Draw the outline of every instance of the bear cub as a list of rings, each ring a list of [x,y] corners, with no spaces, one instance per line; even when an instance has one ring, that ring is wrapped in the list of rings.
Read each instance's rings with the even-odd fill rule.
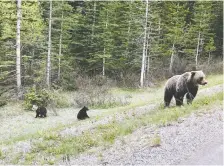
[[[34,118],[41,117],[46,117],[47,111],[48,110],[44,107],[38,107],[37,105],[33,105],[32,110],[35,111],[36,111],[36,117]]]
[[[164,96],[164,103],[165,107],[168,107],[170,103],[173,95],[176,101],[176,105],[179,106],[183,105],[184,94],[185,95],[186,93],[187,102],[188,104],[191,103],[196,96],[198,90],[198,86],[201,85],[206,85],[207,83],[207,81],[205,79],[205,74],[200,70],[201,71],[196,71],[186,72],[181,75],[176,75],[168,79],[168,80],[165,85]]]
[[[83,120],[85,119],[90,117],[87,115],[87,111],[90,110],[85,106],[78,112],[77,117],[77,119],[82,120]]]

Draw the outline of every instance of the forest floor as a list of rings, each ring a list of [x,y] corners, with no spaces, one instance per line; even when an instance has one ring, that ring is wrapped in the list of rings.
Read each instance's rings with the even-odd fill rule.
[[[76,117],[79,109],[75,108],[66,108],[57,110],[58,115],[56,117],[53,111],[49,109],[47,118],[41,119],[35,119],[35,112],[23,110],[21,103],[11,103],[0,109],[0,124],[1,128],[0,133],[0,164],[85,164],[150,164],[223,164],[222,158],[223,154],[223,114],[222,110],[223,106],[223,75],[217,75],[208,77],[209,84],[200,88],[199,92],[193,104],[180,107],[172,107],[164,110],[162,107],[163,99],[163,85],[152,88],[137,90],[113,89],[112,92],[118,96],[127,96],[130,104],[126,106],[107,109],[101,109],[89,110],[88,115],[92,118],[82,121],[78,121]]]

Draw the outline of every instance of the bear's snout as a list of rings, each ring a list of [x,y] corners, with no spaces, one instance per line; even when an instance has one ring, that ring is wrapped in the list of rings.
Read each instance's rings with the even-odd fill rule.
[[[209,82],[206,81],[201,82],[202,85],[205,85]]]

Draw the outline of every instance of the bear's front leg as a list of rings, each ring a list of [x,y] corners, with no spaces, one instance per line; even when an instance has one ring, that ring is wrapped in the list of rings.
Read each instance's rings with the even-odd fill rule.
[[[188,89],[188,93],[186,94],[187,104],[191,104],[196,95],[197,95],[198,87],[192,87]]]

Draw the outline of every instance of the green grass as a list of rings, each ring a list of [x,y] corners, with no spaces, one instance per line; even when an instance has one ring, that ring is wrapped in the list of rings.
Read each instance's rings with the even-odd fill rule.
[[[0,159],[4,159],[5,157],[1,149],[0,150]]]
[[[202,88],[207,88],[221,84],[223,84],[223,74],[218,74],[220,75],[208,75],[206,78],[206,79],[208,82],[208,84],[204,86],[199,87]]]
[[[15,165],[19,163],[17,162],[21,159],[22,153],[21,152],[16,154],[15,154],[12,159],[11,162],[11,164]]]
[[[192,105],[188,105],[181,107],[176,107],[165,109],[159,107],[151,112],[143,116],[137,117],[130,119],[126,119],[121,122],[114,121],[108,124],[104,125],[100,125],[95,129],[91,131],[86,131],[81,135],[73,137],[65,138],[60,137],[60,136],[53,132],[51,133],[42,133],[43,142],[35,144],[33,150],[29,155],[33,156],[32,153],[40,152],[46,154],[60,157],[65,154],[73,155],[77,155],[80,153],[85,152],[89,150],[94,147],[104,146],[109,144],[113,144],[116,138],[132,133],[134,130],[142,126],[154,124],[158,126],[164,126],[174,121],[178,120],[179,117],[183,117],[188,115],[199,110],[207,110],[211,108],[215,105],[221,105],[223,98],[223,92],[211,96],[207,96],[199,98],[194,101]],[[156,146],[160,145],[160,140],[159,136],[155,136],[152,140],[152,146]],[[38,161],[40,159],[34,158]]]
[[[28,163],[32,163],[33,159],[35,158],[36,154],[32,153],[29,153],[25,155],[25,159],[26,163],[23,163],[27,165]]]
[[[127,105],[129,105],[129,102],[125,101],[122,101],[118,99],[113,99],[109,101],[97,102],[99,103],[94,103],[94,105],[89,106],[93,109],[103,109],[116,108],[120,106],[121,107]]]
[[[144,89],[134,88],[112,88],[110,91],[111,93],[116,94],[135,94],[144,92]]]
[[[152,147],[156,147],[161,145],[161,139],[159,135],[157,133],[156,136],[155,134],[151,140],[150,145]]]

